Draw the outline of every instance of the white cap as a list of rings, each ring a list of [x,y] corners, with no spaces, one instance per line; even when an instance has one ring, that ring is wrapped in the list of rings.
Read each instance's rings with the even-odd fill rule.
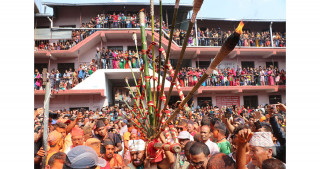
[[[145,149],[145,142],[143,140],[139,139],[140,140],[129,140],[128,146],[130,151],[144,151]]]
[[[194,140],[192,135],[187,131],[184,131],[180,132],[177,138],[180,139],[190,139],[188,140],[193,141]]]
[[[250,141],[249,140],[249,145],[253,146],[262,147],[270,147],[274,146],[271,136],[271,132],[254,132],[252,137]]]

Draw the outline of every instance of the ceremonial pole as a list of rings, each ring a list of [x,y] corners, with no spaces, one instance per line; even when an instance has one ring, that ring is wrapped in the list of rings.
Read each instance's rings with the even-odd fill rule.
[[[167,124],[174,119],[179,112],[183,109],[183,107],[187,102],[192,97],[195,92],[213,71],[220,62],[233,50],[238,43],[240,38],[240,36],[242,33],[242,29],[244,25],[242,21],[241,21],[239,25],[236,29],[233,34],[231,34],[223,44],[218,53],[212,61],[210,65],[205,73],[200,79],[197,83],[192,89],[183,101],[179,104],[178,108],[176,108],[173,114],[165,123]],[[166,125],[164,124],[155,136],[155,138],[157,138]]]
[[[180,69],[181,64],[187,44],[188,40],[189,37],[195,21],[197,14],[199,11],[203,3],[203,0],[195,0],[194,3],[193,8],[193,12],[190,22],[189,20],[189,24],[186,36],[185,37],[180,55],[178,62],[176,66],[175,72],[169,90],[167,97],[167,99],[164,107],[166,107],[168,105],[172,91],[173,87],[174,84],[178,73]],[[162,115],[162,118],[159,120],[162,121],[163,117]]]
[[[153,45],[152,49],[152,53],[153,69],[153,99],[155,103],[157,99],[156,98],[155,85],[156,87],[155,76],[155,50]],[[152,37],[152,42],[154,42],[154,0],[150,0],[150,9],[151,21]]]
[[[148,65],[148,61],[146,53],[147,49],[147,44],[145,32],[145,15],[143,11],[140,11],[139,15],[140,21],[141,39],[142,46],[142,50],[141,50],[144,63],[144,71],[146,91],[146,99],[148,110],[145,114],[149,117],[150,132],[149,132],[152,136],[155,129],[154,126],[155,118],[154,120],[153,106],[153,102],[151,93],[150,78]]]
[[[43,122],[44,126],[43,131],[43,149],[45,152],[45,154],[42,160],[42,169],[45,169],[46,162],[47,156],[47,151],[48,147],[47,146],[48,132],[49,114],[50,94],[51,96],[51,86],[50,82],[51,81],[47,82],[45,89],[44,109],[44,118]]]
[[[175,25],[177,16],[179,5],[180,0],[176,0],[175,5],[174,11],[173,18],[171,26],[169,41],[166,55],[167,57],[165,59],[165,66],[163,75],[162,80],[160,94],[160,96],[162,96],[164,92],[164,87],[166,76],[167,71],[166,66],[168,64],[169,64],[170,53],[171,47]],[[161,106],[161,102],[160,98],[157,102],[157,114],[160,114]],[[161,120],[157,120],[157,122],[161,122]],[[160,123],[158,123],[157,125],[158,127]],[[159,57],[161,56],[159,53]],[[159,81],[160,83],[160,79],[158,79]],[[161,119],[163,118],[162,116]],[[159,47],[160,49],[160,46]]]

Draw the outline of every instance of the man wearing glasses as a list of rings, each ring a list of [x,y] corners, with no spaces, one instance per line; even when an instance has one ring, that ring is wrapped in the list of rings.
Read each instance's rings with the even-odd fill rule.
[[[209,149],[207,145],[201,142],[195,142],[190,148],[190,152],[189,150],[190,156],[190,165],[197,169],[205,169],[207,168],[207,164],[210,157],[211,156],[210,153]]]

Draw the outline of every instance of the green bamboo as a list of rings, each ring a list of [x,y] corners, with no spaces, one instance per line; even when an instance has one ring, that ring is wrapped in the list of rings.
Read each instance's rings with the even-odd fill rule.
[[[139,110],[141,116],[144,117],[145,117],[145,114],[142,112],[146,110],[141,111],[141,109],[140,109],[136,100],[137,99],[132,99],[134,100],[138,110]],[[129,89],[131,96],[134,97],[133,91],[132,90],[126,78],[125,80],[127,85]]]
[[[150,76],[149,73],[147,56],[146,54],[147,48],[147,44],[145,32],[145,15],[143,11],[140,11],[139,15],[140,21],[141,38],[142,48],[142,55],[144,63],[144,72],[145,76]],[[153,135],[153,133],[155,129],[153,128],[154,126],[154,120],[153,107],[148,103],[151,101],[152,101],[151,89],[150,82],[150,78],[146,78],[148,79],[145,79],[146,89],[147,92],[145,93],[146,95],[146,99],[148,108],[149,118],[149,124],[151,129],[149,134],[151,135],[149,136]]]
[[[142,119],[137,118],[137,115],[133,112],[135,111],[132,111],[135,116],[143,128],[144,128],[148,133],[149,129],[147,125],[146,126],[142,124],[144,123],[140,120]],[[127,106],[131,111],[132,109],[128,104],[125,100],[123,100]],[[133,120],[132,119],[132,121],[133,121]],[[146,124],[147,124],[147,123],[146,122]],[[131,108],[131,109],[130,109],[130,108]]]

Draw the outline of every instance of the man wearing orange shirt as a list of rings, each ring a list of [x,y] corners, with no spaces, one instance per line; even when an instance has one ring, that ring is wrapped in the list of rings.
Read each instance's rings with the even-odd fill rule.
[[[106,149],[105,160],[107,161],[107,165],[105,167],[101,167],[101,169],[122,168],[125,166],[122,157],[118,154],[114,154],[115,148],[112,141],[108,140],[107,139],[104,143],[104,145]]]

